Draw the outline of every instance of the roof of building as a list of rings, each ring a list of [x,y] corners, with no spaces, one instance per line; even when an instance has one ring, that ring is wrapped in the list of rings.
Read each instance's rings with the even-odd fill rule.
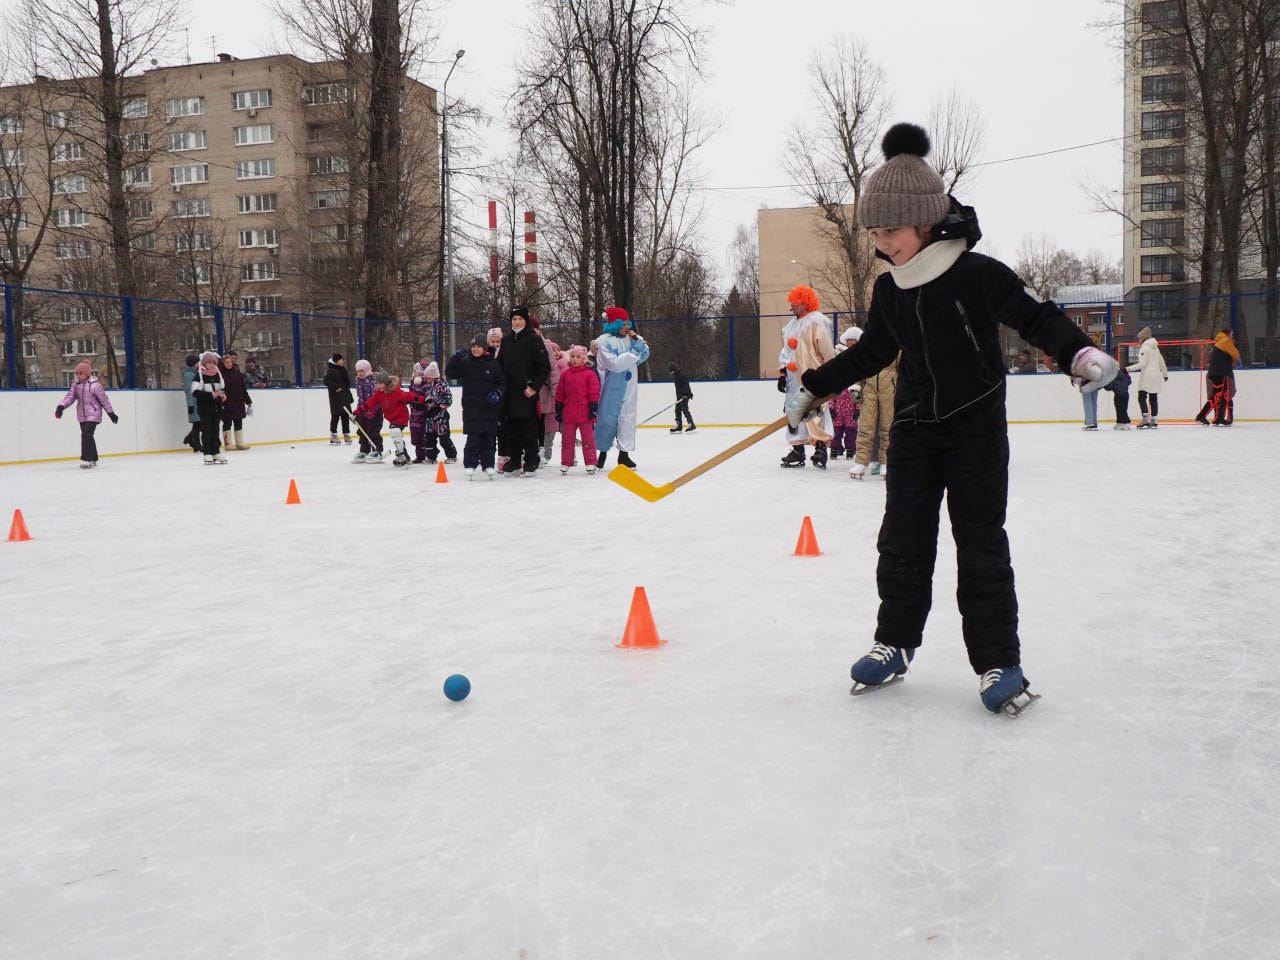
[[[1058,305],[1079,306],[1101,305],[1123,301],[1124,297],[1123,284],[1078,284],[1059,287],[1056,291],[1053,299]]]

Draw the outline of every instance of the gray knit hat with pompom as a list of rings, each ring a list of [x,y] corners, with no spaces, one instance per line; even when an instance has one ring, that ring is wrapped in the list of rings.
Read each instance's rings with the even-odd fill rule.
[[[863,228],[916,226],[925,227],[941,223],[946,217],[951,205],[942,178],[926,160],[931,145],[927,133],[921,127],[906,123],[893,125],[884,137],[881,145],[886,161],[869,176],[857,206],[858,222]]]

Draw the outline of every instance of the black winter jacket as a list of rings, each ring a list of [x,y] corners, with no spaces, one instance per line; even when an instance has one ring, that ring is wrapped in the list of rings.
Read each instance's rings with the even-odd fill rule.
[[[550,364],[547,354],[547,348],[541,336],[527,324],[519,333],[509,330],[504,334],[497,358],[505,379],[503,417],[533,419],[538,415],[538,391],[547,383],[550,376]],[[534,396],[528,398],[524,393],[526,386],[534,391]]]
[[[503,376],[496,359],[487,352],[477,358],[466,349],[457,351],[447,362],[445,372],[447,378],[459,382],[462,394],[463,432],[467,434],[478,433],[497,433],[499,421],[499,407],[503,385]],[[491,398],[499,401],[491,404]]]
[[[1026,341],[1055,357],[1061,369],[1068,372],[1076,352],[1094,343],[1052,302],[1036,302],[1013,271],[995,259],[967,250],[941,276],[919,287],[901,290],[888,272],[877,279],[865,330],[859,341],[820,367],[807,371],[802,378],[804,386],[817,396],[828,395],[879,372],[902,350],[895,400],[895,421],[942,422],[989,397],[1003,402],[1006,379],[998,326],[1001,322],[1013,329]]]
[[[692,399],[693,396],[688,377],[683,370],[678,368],[672,373],[677,401],[688,399]]]
[[[340,407],[350,407],[353,401],[348,371],[344,366],[340,366],[332,361],[328,361],[324,381],[329,396],[331,407],[335,404]]]

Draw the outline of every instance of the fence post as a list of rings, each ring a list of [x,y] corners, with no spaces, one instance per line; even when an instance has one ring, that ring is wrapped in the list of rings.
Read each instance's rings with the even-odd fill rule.
[[[225,333],[225,328],[223,307],[215,305],[214,310],[214,316],[216,343],[216,349],[220,356],[226,353]]]
[[[122,319],[122,333],[124,342],[126,373],[126,388],[132,390],[137,388],[134,318],[134,299],[126,296],[123,300]]]
[[[436,358],[448,359],[442,357],[441,320],[438,318],[432,322],[433,330],[433,353]]]
[[[357,318],[357,358],[363,358],[365,355],[365,322],[364,318]]]
[[[15,389],[17,382],[17,355],[22,349],[22,345],[18,340],[15,330],[15,320],[11,286],[6,283],[4,289],[5,340],[7,352],[6,358],[7,366],[7,382],[9,389]]]
[[[1238,338],[1238,316],[1239,292],[1232,292],[1229,296],[1229,315],[1230,331],[1234,341]]]
[[[1113,304],[1109,300],[1106,304],[1106,308],[1104,320],[1104,341],[1103,348],[1105,352],[1112,353],[1114,339],[1113,334]]]
[[[293,349],[295,387],[303,387],[303,362],[301,340],[301,326],[299,314],[295,312],[290,314]]]
[[[839,341],[839,311],[832,311],[832,330],[833,342],[838,343]]]
[[[728,334],[729,361],[728,368],[728,377],[731,381],[737,379],[736,351],[735,336],[735,317],[731,315],[728,319],[729,323]]]

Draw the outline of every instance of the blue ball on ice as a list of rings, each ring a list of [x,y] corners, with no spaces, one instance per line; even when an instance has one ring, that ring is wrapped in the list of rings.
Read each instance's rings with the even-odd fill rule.
[[[450,700],[456,702],[462,701],[469,695],[471,688],[470,680],[462,674],[455,674],[448,677],[444,683],[444,694]]]

